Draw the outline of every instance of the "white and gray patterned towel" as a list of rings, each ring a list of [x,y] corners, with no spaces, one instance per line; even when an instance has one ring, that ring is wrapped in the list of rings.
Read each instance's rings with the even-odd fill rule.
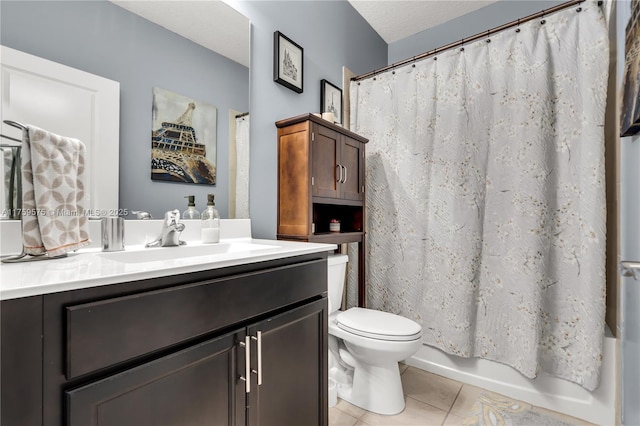
[[[57,256],[80,248],[90,243],[85,203],[86,201],[84,176],[86,147],[80,140],[57,135],[34,126],[30,125],[23,131],[22,166],[23,188],[22,192],[23,202],[22,218],[23,222],[23,244],[25,253],[33,255],[47,254],[51,256]]]

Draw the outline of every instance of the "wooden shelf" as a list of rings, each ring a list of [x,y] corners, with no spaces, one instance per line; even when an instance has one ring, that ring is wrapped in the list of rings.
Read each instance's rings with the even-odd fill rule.
[[[365,191],[365,146],[367,139],[348,130],[310,114],[305,114],[276,122],[278,133],[278,210],[277,239],[337,244],[358,243],[358,306],[365,306],[365,260],[366,244]],[[341,232],[330,232],[330,224],[337,221],[341,223]]]

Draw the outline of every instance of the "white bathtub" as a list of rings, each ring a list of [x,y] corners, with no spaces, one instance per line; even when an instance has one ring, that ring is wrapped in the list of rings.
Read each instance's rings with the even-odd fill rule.
[[[527,379],[514,369],[502,364],[482,359],[470,359],[449,355],[432,347],[423,345],[414,356],[406,360],[406,364],[446,377],[489,390],[528,403],[579,418],[600,425],[616,425],[616,340],[607,327],[604,345],[604,358],[600,386],[592,393],[578,385],[543,373],[534,380]]]

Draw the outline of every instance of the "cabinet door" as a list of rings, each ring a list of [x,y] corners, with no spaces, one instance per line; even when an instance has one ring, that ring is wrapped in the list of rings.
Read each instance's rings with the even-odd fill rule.
[[[313,134],[312,139],[312,176],[313,178],[312,195],[318,197],[339,198],[339,193],[338,181],[340,171],[338,167],[340,135],[336,132],[313,123],[312,130]]]
[[[43,363],[42,356],[42,295],[22,298],[5,300],[0,303],[0,425],[37,425],[42,424],[42,367]]]
[[[341,198],[352,200],[363,200],[363,194],[364,171],[363,144],[362,144],[343,135],[340,156],[340,164],[343,169],[343,173],[340,194]]]
[[[252,389],[248,395],[249,425],[272,426],[285,426],[328,425],[328,413],[327,384],[328,380],[327,313],[327,299],[325,298],[256,324],[248,329],[253,341],[251,358],[252,368],[258,374],[252,374]],[[258,384],[258,376],[261,372],[261,384]]]
[[[68,426],[116,426],[179,425],[183,426],[220,425],[245,425],[245,401],[244,384],[239,381],[239,372],[244,362],[244,349],[239,349],[236,342],[244,340],[245,332],[241,331],[217,338],[80,387],[66,391],[67,421]]]

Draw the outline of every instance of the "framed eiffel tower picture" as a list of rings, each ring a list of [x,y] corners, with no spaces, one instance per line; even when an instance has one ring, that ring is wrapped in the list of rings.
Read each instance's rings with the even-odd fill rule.
[[[152,130],[151,179],[166,181],[212,185],[216,185],[216,134],[217,110],[215,106],[161,88],[153,87],[152,116]]]

